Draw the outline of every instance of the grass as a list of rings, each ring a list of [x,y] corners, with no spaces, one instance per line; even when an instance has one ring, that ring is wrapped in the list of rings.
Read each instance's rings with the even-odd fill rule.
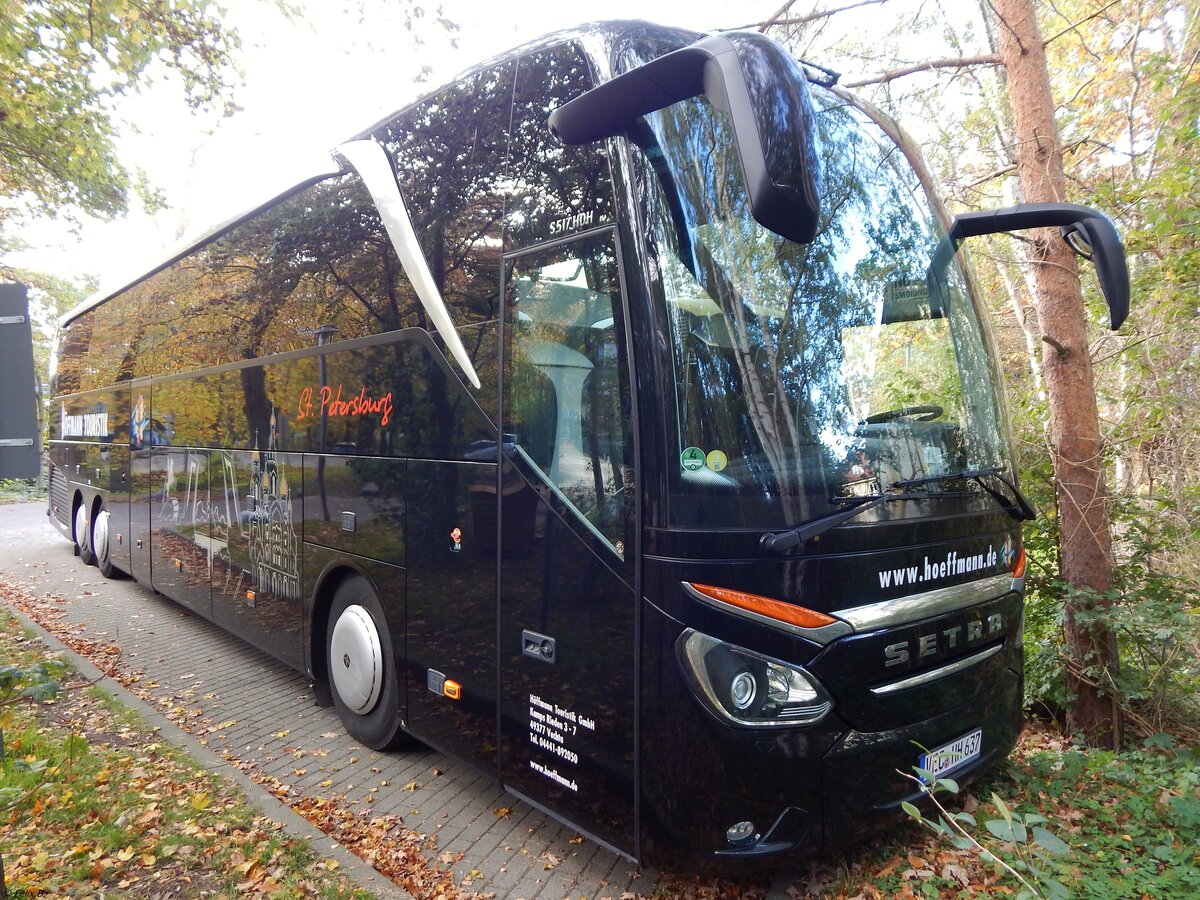
[[[0,504],[30,501],[44,498],[47,493],[43,490],[38,490],[36,479],[0,479]]]
[[[368,898],[338,870],[337,861],[320,857],[303,841],[287,837],[278,825],[258,813],[234,785],[206,771],[182,751],[167,744],[134,713],[99,688],[84,686],[78,674],[68,672],[63,681],[70,688],[53,700],[40,703],[24,702],[0,708],[5,755],[0,764],[0,848],[10,898],[111,892],[126,897],[176,896],[231,897],[240,894],[275,897]],[[0,609],[0,660],[23,667],[47,657],[43,644],[22,632],[11,614]]]
[[[1126,900],[1131,897],[1164,900],[1200,896],[1200,753],[1164,735],[1121,753],[1078,749],[1041,723],[1027,729],[1012,757],[997,770],[945,801],[952,811],[966,812],[967,829],[988,851],[1028,875],[1028,865],[1035,865],[1064,887],[1065,896],[1087,900]],[[1021,894],[1021,884],[976,850],[964,849],[911,823],[898,828],[889,838],[812,866],[796,882],[795,897],[864,898],[945,898],[1040,895]],[[1036,823],[1067,845],[1060,855],[1036,854],[1033,838],[1015,840],[995,799],[999,798],[1012,821]],[[1031,878],[1047,897],[1055,896],[1053,889]]]

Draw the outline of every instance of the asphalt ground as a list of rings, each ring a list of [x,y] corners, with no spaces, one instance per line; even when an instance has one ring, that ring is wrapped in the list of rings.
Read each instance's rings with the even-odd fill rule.
[[[164,736],[189,747],[204,766],[233,775],[264,812],[293,834],[321,837],[306,820],[271,796],[337,798],[344,807],[365,817],[394,816],[408,829],[423,835],[430,862],[452,873],[459,888],[505,898],[621,898],[623,894],[651,895],[658,885],[657,875],[591,842],[532,807],[502,792],[492,778],[424,746],[386,754],[365,750],[345,733],[334,709],[318,707],[305,677],[164,597],[128,579],[109,580],[74,556],[73,548],[47,520],[43,502],[0,505],[0,579],[36,597],[60,633],[104,647],[136,676],[133,695],[113,683],[108,686],[164,729]],[[369,868],[349,863],[347,871],[378,896],[408,896]],[[327,837],[317,848],[328,853],[345,852]]]

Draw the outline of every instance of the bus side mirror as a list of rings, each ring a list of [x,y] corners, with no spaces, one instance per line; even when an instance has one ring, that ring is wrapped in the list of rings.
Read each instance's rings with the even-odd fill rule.
[[[1083,205],[1056,203],[1028,203],[995,210],[967,213],[957,216],[949,229],[948,236],[952,242],[968,237],[1038,227],[1059,227],[1063,238],[1077,254],[1092,261],[1096,267],[1099,282],[1109,308],[1112,329],[1117,330],[1128,315],[1130,294],[1129,278],[1124,247],[1112,222],[1099,211]]]
[[[644,115],[701,94],[729,114],[753,215],[758,222],[775,233],[798,243],[811,243],[819,225],[819,164],[815,145],[813,109],[803,69],[785,50],[769,38],[753,33],[735,32],[713,35],[644,64],[582,94],[551,113],[548,123],[552,132],[567,144],[582,144],[625,133]]]

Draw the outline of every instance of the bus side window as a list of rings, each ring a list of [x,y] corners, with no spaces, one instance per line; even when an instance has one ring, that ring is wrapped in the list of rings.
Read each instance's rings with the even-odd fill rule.
[[[593,87],[593,76],[585,54],[575,44],[565,44],[534,51],[519,59],[514,93],[510,142],[510,198],[506,209],[505,252],[578,233],[613,220],[614,210],[612,179],[603,141],[571,146],[554,137],[547,126],[547,117],[555,109]]]
[[[127,378],[177,373],[311,347],[318,329],[335,324],[334,340],[347,340],[420,323],[409,314],[416,306],[415,296],[397,262],[371,199],[355,175],[345,175],[313,184],[230,229],[97,309],[115,340],[100,362],[107,383]],[[414,298],[411,305],[395,301],[406,293]]]
[[[89,352],[89,366],[96,381],[94,386],[105,386],[128,380],[133,376],[137,332],[142,320],[140,297],[144,286],[138,285],[106,301],[94,310],[96,333],[103,335],[105,339],[93,343]]]
[[[66,337],[60,346],[52,390],[54,395],[72,393],[94,386],[87,370],[93,327],[94,313],[86,313],[66,325]]]
[[[439,92],[380,127],[375,133],[393,161],[399,187],[432,274],[483,387],[472,394],[495,422],[497,390],[497,359],[502,226],[507,196],[507,125],[510,118],[514,62],[480,72]]]
[[[209,295],[225,300],[223,329],[235,358],[255,358],[314,346],[323,330],[335,329],[326,336],[333,343],[418,325],[416,295],[397,262],[376,208],[357,175],[348,174],[319,182],[241,226],[209,247],[202,262]]]

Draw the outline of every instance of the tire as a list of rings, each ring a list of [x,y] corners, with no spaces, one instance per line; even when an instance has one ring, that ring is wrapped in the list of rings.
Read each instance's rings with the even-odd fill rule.
[[[122,577],[124,573],[111,561],[111,516],[107,510],[102,506],[92,522],[91,539],[91,545],[96,564],[105,578],[114,579]]]
[[[348,733],[367,748],[378,750],[392,749],[411,740],[403,730],[400,715],[400,684],[390,635],[381,605],[367,578],[354,575],[340,584],[335,592],[326,629],[326,662],[333,703]]]
[[[96,558],[91,545],[91,523],[88,518],[86,505],[81,502],[76,509],[74,516],[74,532],[75,552],[86,565],[96,565]]]

